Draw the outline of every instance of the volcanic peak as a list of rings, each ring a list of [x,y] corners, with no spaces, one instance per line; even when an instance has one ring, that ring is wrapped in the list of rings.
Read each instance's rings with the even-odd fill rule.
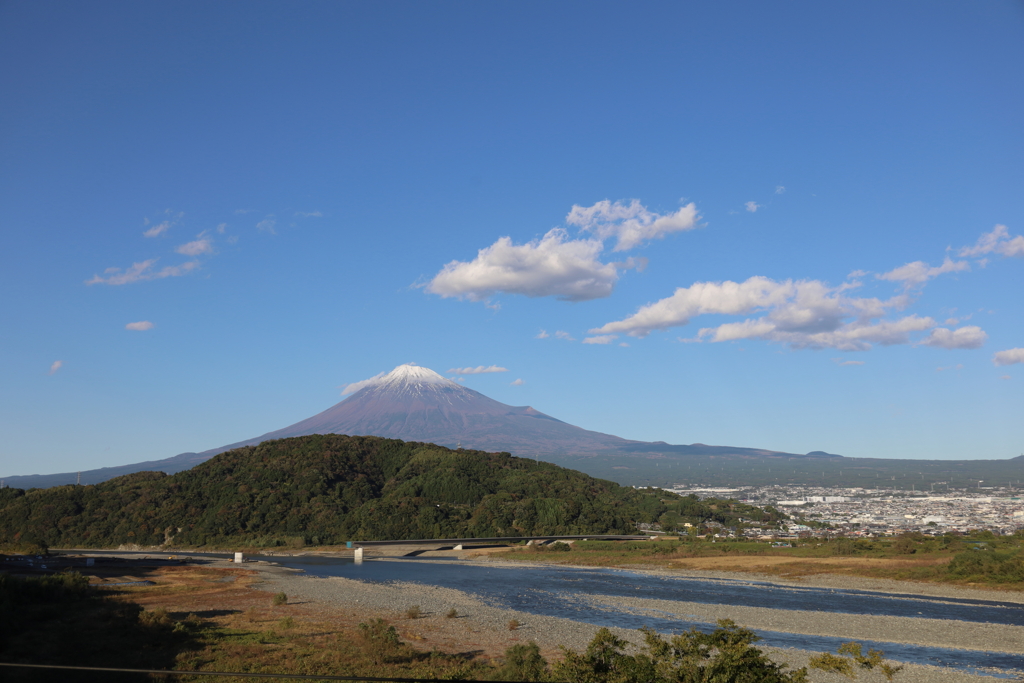
[[[370,385],[390,389],[395,388],[399,385],[421,383],[460,386],[453,381],[444,377],[432,370],[412,363],[396,366],[391,372],[381,376]]]

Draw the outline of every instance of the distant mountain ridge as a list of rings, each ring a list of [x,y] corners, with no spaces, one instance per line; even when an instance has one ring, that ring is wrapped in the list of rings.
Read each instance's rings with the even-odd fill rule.
[[[509,406],[459,384],[427,368],[413,364],[404,364],[367,382],[361,389],[323,412],[289,426],[256,437],[198,453],[183,453],[166,459],[72,473],[5,477],[5,484],[18,488],[43,487],[75,483],[92,484],[129,473],[151,470],[172,473],[188,469],[222,452],[275,439],[330,433],[392,438],[493,452],[507,451],[519,456],[553,459],[575,456],[583,457],[597,453],[710,452],[746,453],[752,455],[772,455],[775,451],[722,447],[682,446],[634,441],[574,426],[527,406]]]
[[[669,485],[688,476],[712,477],[715,471],[752,476],[761,460],[768,463],[759,479],[787,483],[778,477],[779,466],[773,474],[770,463],[779,458],[802,465],[790,468],[794,476],[799,472],[821,472],[822,484],[830,471],[852,470],[867,459],[854,459],[818,451],[796,454],[753,448],[635,441],[574,426],[527,406],[509,406],[461,385],[425,367],[407,363],[367,381],[354,394],[315,416],[266,434],[199,453],[183,453],[170,458],[80,472],[81,484],[92,484],[129,473],[152,470],[174,473],[190,468],[222,452],[271,440],[315,434],[340,434],[383,437],[493,452],[510,452],[515,455],[538,458],[625,483]],[[44,487],[76,483],[79,473],[5,477],[5,484],[17,488]],[[986,480],[992,474],[987,469],[976,475],[967,470],[949,471],[953,476]],[[874,467],[872,476],[889,478],[894,472]],[[938,481],[945,479],[946,468],[933,468]],[[726,468],[724,459],[734,463],[733,468]],[[918,469],[916,465],[906,465],[902,470]],[[996,468],[1001,478],[1005,467]],[[927,461],[889,461],[910,463]]]

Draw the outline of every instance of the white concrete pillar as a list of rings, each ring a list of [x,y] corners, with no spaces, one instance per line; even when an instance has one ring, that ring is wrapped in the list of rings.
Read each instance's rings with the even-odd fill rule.
[[[234,555],[234,563],[243,563],[244,561],[244,556],[242,552],[235,552]]]
[[[354,560],[355,564],[362,564],[363,560],[363,548],[355,548],[354,551]]]

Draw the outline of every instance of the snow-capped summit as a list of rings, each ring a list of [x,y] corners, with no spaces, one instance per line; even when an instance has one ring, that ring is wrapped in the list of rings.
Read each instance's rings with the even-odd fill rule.
[[[396,367],[389,373],[382,376],[377,384],[382,385],[401,382],[406,383],[411,383],[415,382],[445,384],[447,383],[456,384],[451,380],[444,377],[432,370],[418,365],[414,363],[407,363]]]
[[[398,366],[389,373],[381,373],[371,378],[347,385],[342,391],[342,395],[354,394],[364,389],[372,387],[385,387],[393,391],[398,391],[405,387],[414,387],[418,385],[449,385],[458,386],[455,382],[440,375],[432,370],[413,363],[409,363]]]

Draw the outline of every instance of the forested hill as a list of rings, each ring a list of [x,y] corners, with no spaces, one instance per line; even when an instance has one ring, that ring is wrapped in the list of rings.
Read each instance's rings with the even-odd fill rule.
[[[52,547],[109,547],[123,544],[191,546],[228,544],[333,544],[348,540],[477,537],[630,532],[636,521],[655,522],[667,509],[664,499],[676,498],[670,493],[632,489],[543,462],[513,457],[506,453],[454,450],[434,445],[374,437],[354,437],[330,434],[275,440],[223,453],[189,470],[172,475],[142,471],[95,485],[23,490],[0,489],[0,543],[43,543]]]

